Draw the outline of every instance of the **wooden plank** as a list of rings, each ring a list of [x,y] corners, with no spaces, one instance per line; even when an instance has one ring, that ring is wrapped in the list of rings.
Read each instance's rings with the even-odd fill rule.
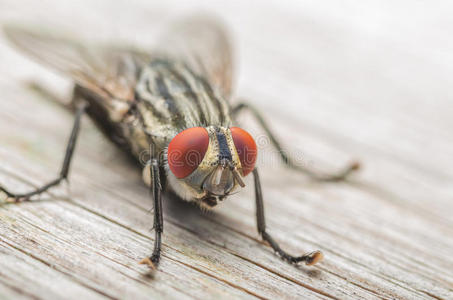
[[[205,215],[193,207],[170,198],[165,199],[164,253],[161,270],[152,280],[136,262],[149,253],[153,240],[151,206],[147,190],[141,182],[139,171],[89,124],[85,123],[72,168],[70,194],[62,187],[43,197],[43,202],[3,206],[0,210],[0,275],[0,298],[60,298],[65,289],[90,298],[108,297],[229,298],[358,298],[449,299],[453,297],[453,250],[451,184],[453,169],[448,164],[453,148],[453,141],[449,135],[451,108],[445,87],[451,86],[451,54],[438,51],[441,47],[448,47],[449,32],[440,29],[441,20],[448,20],[448,7],[422,7],[410,2],[411,15],[400,16],[409,5],[392,3],[390,10],[367,2],[351,5],[305,3],[301,6],[269,2],[259,7],[245,3],[223,3],[213,0],[208,8],[225,18],[238,37],[241,68],[237,92],[261,108],[280,138],[301,161],[320,170],[335,170],[351,159],[359,159],[365,168],[349,182],[340,184],[318,184],[283,168],[265,143],[260,149],[260,164],[269,230],[292,253],[321,249],[326,255],[325,261],[313,268],[294,268],[276,258],[267,246],[261,244],[255,227],[253,197],[250,179],[246,191],[232,197],[214,212]],[[5,101],[0,101],[0,183],[22,191],[51,179],[58,169],[71,121],[69,114],[24,88],[23,80],[38,77],[60,95],[68,95],[68,83],[20,57],[5,45],[0,44],[0,62],[15,67],[2,70],[0,88]],[[147,1],[137,1],[135,10],[126,2],[109,3],[94,16],[86,13],[94,7],[88,2],[70,5],[49,1],[58,14],[26,1],[20,4],[10,3],[11,10],[0,13],[1,20],[48,19],[73,31],[96,26],[97,30],[85,30],[84,35],[94,41],[114,38],[149,45],[162,21],[191,10],[189,2],[172,1],[149,8]],[[249,117],[241,118],[243,125],[259,137],[261,132]],[[76,7],[84,17],[83,24],[67,24]],[[418,37],[401,23],[415,24]],[[48,288],[49,281],[63,285],[67,289]]]
[[[41,261],[32,255],[24,253],[23,249],[18,249],[4,240],[0,240],[1,265],[2,267],[0,271],[1,277],[1,286],[12,293],[2,295],[2,299],[12,299],[17,297],[32,298],[36,295],[48,295],[49,298],[67,298],[76,299],[81,297],[95,299],[103,299],[104,297],[96,291],[88,288],[72,280],[70,275],[65,276],[55,270],[45,262]],[[72,291],[68,296],[67,291]]]
[[[103,192],[101,194],[98,187],[92,188],[93,194],[102,195],[111,191],[119,190],[114,186],[118,187],[118,184],[122,181],[124,181],[124,177],[132,179],[135,178],[134,182],[138,183],[136,188],[121,189],[115,193],[120,193],[124,190],[130,190],[134,191],[138,189],[138,191],[131,196],[127,195],[123,198],[128,199],[137,199],[138,203],[135,204],[145,206],[147,206],[143,204],[147,202],[146,190],[139,184],[140,180],[138,172],[134,174],[134,169],[132,168],[120,170],[116,169],[119,168],[114,164],[107,164],[109,159],[99,165],[95,167],[97,161],[102,160],[101,154],[105,156],[105,149],[102,154],[99,150],[98,153],[99,157],[94,157],[92,161],[88,161],[85,166],[85,162],[78,163],[73,167],[77,169],[81,168],[84,169],[91,174],[91,176],[95,175],[96,178],[102,178],[106,173],[110,174],[107,183],[102,184],[109,184],[109,186],[103,188]],[[55,156],[58,156],[58,137],[52,142],[48,140],[45,145],[49,145],[49,149],[43,150],[48,153],[47,161],[41,161],[40,166],[45,165],[49,166],[49,167],[46,173],[51,173],[54,168],[54,156],[50,153],[54,152]],[[252,209],[249,204],[249,212],[245,215],[238,218],[244,220],[248,219],[249,227],[247,231],[252,233],[253,236],[255,231],[252,217],[253,215]],[[109,205],[107,204],[107,200],[103,197],[97,201],[100,203],[95,204],[98,209],[100,208],[103,214],[106,214],[105,210],[111,207],[117,211],[119,207],[115,207],[114,203]],[[85,146],[91,147],[88,145],[82,145],[86,142],[81,142],[83,143],[79,148],[82,153],[86,152],[86,155],[83,156],[90,159],[89,153],[96,153],[96,149],[98,146],[98,144],[91,144],[92,141],[89,141],[93,148],[85,149]],[[130,228],[138,228],[143,227],[145,233],[149,227],[150,219],[150,215],[145,213],[141,226],[139,224],[135,224]],[[123,220],[128,216],[132,216],[136,218],[138,212],[129,212],[123,208],[118,210],[124,213],[121,216]],[[190,230],[197,232],[200,232],[200,228],[211,228],[213,225],[209,225],[205,226],[199,226]],[[268,263],[271,267],[275,262],[275,257],[271,254]],[[217,231],[223,232],[224,230],[218,228],[210,235],[215,236]],[[91,199],[86,201],[89,205],[93,205],[93,200]],[[238,249],[239,255],[241,252],[239,247],[244,248],[244,245],[239,244]],[[270,211],[274,213],[279,211],[271,207]],[[232,221],[227,223],[236,224],[241,222]],[[299,279],[301,283],[302,282],[306,282],[307,278],[303,278],[303,280]],[[262,248],[256,245],[254,240],[251,244],[255,244],[255,248]],[[188,224],[192,224],[194,221],[192,217]],[[245,203],[251,204],[250,197]],[[274,196],[271,190],[268,192],[272,193],[268,196],[270,197]],[[282,272],[279,270],[274,268],[274,272]],[[232,209],[232,211],[236,211],[236,215],[239,211],[236,209]],[[110,166],[117,170],[109,170]],[[82,178],[89,176],[87,172]],[[3,159],[3,161],[9,161],[12,159]],[[39,132],[43,133],[46,131],[43,129]],[[294,239],[294,237],[288,237],[289,240]],[[253,256],[249,256],[248,259],[254,258]],[[111,157],[115,157],[115,155],[107,155]],[[49,135],[49,138],[52,139],[52,135]],[[302,211],[300,208],[295,211]],[[115,179],[115,174],[119,177]],[[106,199],[111,199],[108,195]],[[273,224],[272,228],[275,228],[275,224]],[[283,269],[286,264],[282,264]],[[335,239],[329,238],[331,240],[335,241]],[[300,248],[303,249],[302,247],[307,247],[304,245]],[[39,177],[37,173],[35,177]],[[290,226],[294,228],[298,226]],[[319,284],[319,281],[315,281],[315,282]],[[289,199],[284,200],[289,202]],[[229,233],[224,235],[229,236]],[[272,204],[273,203],[269,203],[268,206]],[[204,217],[201,215],[200,219]],[[104,163],[107,166],[103,166]],[[122,183],[123,185],[128,183]],[[146,208],[144,208],[144,209],[146,213]],[[221,236],[220,238],[226,238]],[[254,249],[255,252],[258,249]],[[245,248],[250,247],[249,245]],[[339,237],[334,237],[337,239]],[[384,293],[381,291],[382,295]],[[118,152],[116,156],[118,156]],[[266,177],[263,179],[267,179]],[[310,246],[313,248],[314,246]],[[299,247],[295,247],[296,249]],[[334,275],[338,276],[337,274]]]
[[[2,299],[33,299],[33,295],[28,295],[26,296],[22,294],[13,287],[8,287],[6,283],[2,281],[2,285],[0,287],[0,297],[2,297]]]
[[[315,294],[308,293],[301,288],[301,285],[307,285],[303,282],[294,282],[276,274],[270,274],[268,279],[263,286],[258,280],[262,277],[261,272],[268,273],[266,269],[261,268],[252,262],[245,261],[239,258],[235,255],[231,255],[223,249],[215,245],[210,244],[198,239],[198,235],[185,230],[182,231],[166,222],[166,237],[164,241],[166,247],[171,247],[176,253],[171,252],[167,254],[170,249],[164,250],[164,259],[172,258],[175,254],[177,260],[185,264],[193,265],[196,269],[200,268],[203,273],[208,272],[214,277],[230,281],[232,285],[246,286],[242,288],[251,289],[250,284],[256,283],[259,288],[255,291],[264,297],[275,297],[276,295],[272,293],[272,287],[275,291],[276,286],[285,286],[284,293],[280,290],[278,295],[285,295],[290,298],[294,297],[311,295],[312,298]],[[99,185],[90,189],[97,197],[83,201],[85,205],[93,206],[96,208],[103,208],[101,212],[105,218],[109,218],[111,214],[118,218],[118,212],[120,212],[122,222],[127,221],[132,223],[124,226],[134,232],[139,230],[141,234],[148,237],[150,241],[146,244],[148,250],[142,251],[127,241],[128,246],[134,251],[141,251],[143,257],[148,252],[151,245],[151,238],[152,234],[149,232],[151,217],[147,209],[137,210],[136,206],[117,205],[109,199],[115,199],[115,195],[109,195],[109,190],[105,188],[103,196],[99,196]],[[103,248],[109,247],[104,240],[102,244]],[[139,262],[140,256],[135,257],[135,263]],[[146,200],[146,193],[143,194],[141,200]],[[248,278],[248,281],[242,282],[243,278]],[[273,287],[274,279],[278,284]],[[116,197],[116,201],[124,199]],[[184,273],[180,276],[189,276]],[[210,228],[207,223],[205,228]],[[312,290],[312,287],[308,286],[306,287]],[[224,266],[224,262],[229,262]]]

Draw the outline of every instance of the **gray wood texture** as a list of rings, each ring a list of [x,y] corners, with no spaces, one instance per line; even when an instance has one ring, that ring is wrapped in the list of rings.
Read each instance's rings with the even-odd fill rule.
[[[254,204],[251,178],[247,178],[247,189],[234,196],[210,213],[203,213],[193,206],[169,197],[165,197],[163,255],[159,271],[151,276],[138,261],[150,254],[153,242],[151,201],[138,169],[97,131],[93,124],[85,117],[70,174],[70,185],[53,189],[35,202],[0,205],[0,299],[150,299],[229,299],[234,298],[307,299],[453,299],[453,139],[451,133],[453,107],[450,89],[453,85],[453,30],[452,7],[448,2],[380,1],[292,1],[217,1],[203,2],[181,1],[55,1],[1,1],[0,6],[0,23],[40,24],[73,33],[91,42],[112,41],[150,48],[159,32],[172,21],[191,13],[200,11],[219,16],[231,31],[235,41],[236,73],[233,103],[241,96],[259,107],[285,146],[299,161],[319,170],[335,170],[357,158],[364,168],[348,182],[321,184],[283,168],[251,116],[242,116],[242,126],[257,136],[260,147],[259,165],[264,189],[266,214],[269,230],[284,247],[295,254],[320,248],[325,255],[325,260],[312,268],[291,266],[279,260],[266,245],[261,243],[255,227]],[[51,179],[57,175],[72,122],[72,115],[26,86],[29,81],[38,82],[68,100],[71,83],[20,55],[0,38],[0,183],[13,190],[26,191]]]

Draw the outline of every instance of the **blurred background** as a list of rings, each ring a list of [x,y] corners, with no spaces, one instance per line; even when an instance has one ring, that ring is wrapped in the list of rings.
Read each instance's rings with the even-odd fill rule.
[[[262,297],[312,296],[300,282],[335,298],[355,297],[428,298],[448,299],[453,296],[453,184],[452,88],[453,84],[453,5],[447,1],[193,1],[100,0],[96,1],[0,1],[0,24],[15,23],[37,25],[69,33],[88,42],[128,44],[151,50],[160,33],[171,23],[188,15],[203,13],[217,17],[231,33],[235,57],[234,102],[245,98],[261,110],[286,148],[300,157],[306,165],[321,171],[335,171],[354,159],[360,161],[364,167],[349,183],[321,185],[302,178],[279,165],[260,160],[268,208],[266,213],[276,236],[294,252],[301,248],[321,248],[328,256],[317,281],[311,275],[273,261],[271,256],[263,258],[259,254],[257,264],[280,273],[288,272],[290,293],[286,294],[277,283],[274,292],[242,280],[236,284]],[[20,54],[1,37],[0,44],[0,148],[1,182],[15,184],[9,178],[10,172],[27,173],[30,164],[49,179],[63,154],[61,144],[69,133],[71,118],[25,89],[25,81],[37,81],[64,97],[70,97],[71,82],[34,63]],[[254,227],[252,189],[223,207],[219,223],[257,239]],[[91,129],[79,146],[95,162],[100,154],[110,153],[109,159],[116,157],[117,153]],[[146,198],[146,189],[141,187],[138,173],[131,176],[134,186],[128,185],[119,174],[112,181],[130,196]],[[107,159],[98,166],[73,166],[81,179],[84,171],[100,172]],[[251,118],[244,116],[241,120],[256,136],[261,132]],[[135,174],[130,166],[108,166],[119,173]],[[241,247],[230,240],[226,245],[228,251],[239,255]],[[244,211],[251,217],[235,219],[234,211]],[[208,297],[220,289],[213,283],[211,292],[197,294]],[[303,233],[294,233],[291,228],[307,228]],[[115,291],[123,296],[137,295],[131,292]],[[201,239],[209,241],[212,237],[197,233]],[[226,274],[216,269],[215,274],[222,278]],[[269,151],[267,145],[261,145],[264,151]],[[282,218],[289,221],[280,226]],[[303,217],[290,215],[297,212]]]

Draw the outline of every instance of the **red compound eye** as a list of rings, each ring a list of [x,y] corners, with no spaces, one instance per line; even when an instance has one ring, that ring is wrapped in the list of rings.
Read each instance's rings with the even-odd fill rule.
[[[209,143],[209,136],[207,130],[202,127],[195,127],[184,130],[173,138],[168,147],[167,158],[170,169],[177,178],[184,178],[191,174],[194,170],[195,171],[203,159],[207,150]]]
[[[242,166],[242,170],[243,176],[248,175],[254,168],[257,157],[257,147],[255,142],[251,135],[243,129],[235,127],[230,128],[233,140]]]

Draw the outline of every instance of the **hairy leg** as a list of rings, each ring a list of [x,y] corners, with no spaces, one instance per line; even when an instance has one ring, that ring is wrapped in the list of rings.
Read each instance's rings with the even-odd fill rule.
[[[87,105],[84,101],[77,109],[73,126],[69,140],[67,145],[64,159],[59,176],[53,180],[39,188],[35,190],[25,193],[16,193],[12,192],[1,186],[0,187],[0,191],[5,193],[8,197],[13,198],[18,202],[20,201],[27,200],[32,196],[40,194],[46,191],[50,188],[57,185],[67,178],[69,171],[71,161],[77,140],[80,129],[81,118],[85,112]]]
[[[75,106],[74,97],[70,102],[66,101],[44,85],[36,81],[27,81],[23,84],[25,84],[27,88],[36,94],[41,98],[49,101],[60,106],[61,107],[73,112],[76,110]]]
[[[160,164],[158,159],[152,158],[150,163],[150,167],[151,177],[152,183],[150,188],[153,196],[154,210],[154,223],[153,227],[155,232],[154,248],[151,256],[142,260],[139,264],[145,264],[149,266],[154,270],[158,265],[160,260],[161,248],[161,238],[163,231],[163,218],[162,195],[162,186],[160,170]]]
[[[246,103],[240,103],[232,109],[232,114],[234,118],[242,111],[246,110],[250,112],[255,118],[265,132],[268,136],[272,144],[277,150],[282,160],[288,167],[292,169],[303,173],[307,175],[316,180],[323,181],[338,181],[346,179],[349,175],[359,168],[359,163],[355,162],[347,166],[342,170],[336,173],[332,174],[322,174],[318,172],[303,166],[296,164],[286,153],[281,146],[280,142],[276,138],[275,136],[258,110],[252,106]]]
[[[259,234],[262,236],[263,240],[265,240],[282,259],[290,263],[296,264],[300,262],[305,262],[306,265],[313,265],[322,260],[323,256],[320,251],[316,251],[307,253],[301,256],[292,256],[282,249],[269,233],[267,233],[264,212],[264,207],[263,198],[259,176],[257,169],[255,168],[253,171],[255,188],[256,208],[257,226]]]

